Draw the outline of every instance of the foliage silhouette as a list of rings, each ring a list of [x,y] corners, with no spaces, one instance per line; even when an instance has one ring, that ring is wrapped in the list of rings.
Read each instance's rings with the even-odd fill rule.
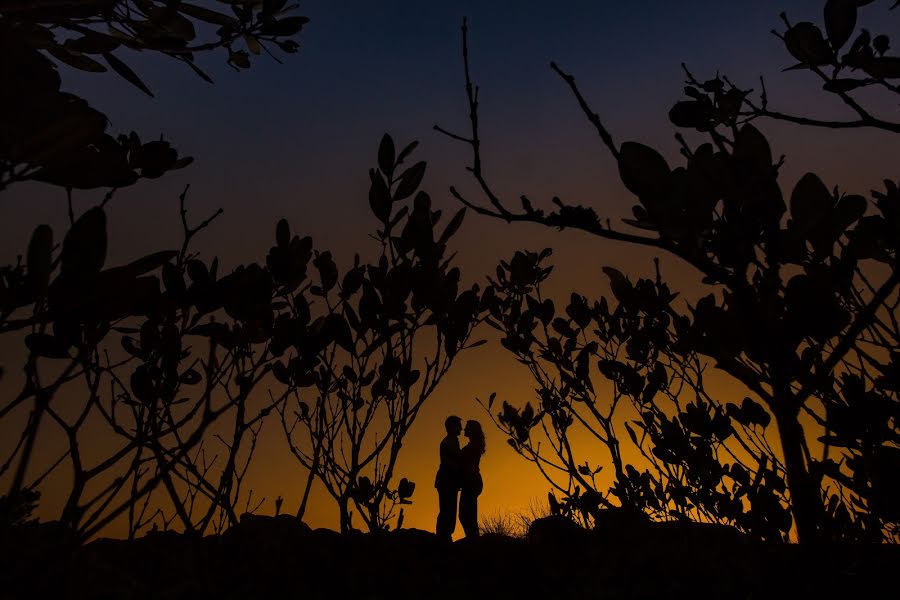
[[[5,58],[0,68],[0,192],[16,182],[34,180],[65,188],[71,226],[59,248],[49,225],[36,227],[23,263],[0,267],[0,334],[26,332],[24,382],[20,393],[0,408],[0,418],[9,423],[30,406],[30,412],[13,449],[0,466],[0,477],[10,471],[11,481],[4,507],[30,507],[36,500],[36,488],[67,464],[71,467],[71,482],[59,520],[86,538],[126,513],[129,536],[158,519],[165,528],[177,517],[186,529],[204,531],[215,519],[217,526],[236,521],[234,508],[264,413],[248,416],[243,406],[262,368],[245,354],[248,341],[235,331],[237,341],[224,348],[211,338],[205,361],[194,358],[186,337],[201,333],[200,318],[223,306],[215,296],[216,286],[234,286],[232,275],[217,281],[215,260],[209,268],[189,252],[190,241],[220,213],[194,227],[188,225],[184,193],[180,199],[184,242],[180,251],[158,251],[124,266],[103,269],[107,260],[105,207],[117,189],[191,163],[162,139],[143,143],[135,132],[115,138],[106,133],[108,119],[82,98],[62,91],[57,63],[90,72],[113,71],[149,95],[151,91],[121,57],[122,50],[158,52],[184,63],[209,82],[209,77],[193,63],[195,53],[224,47],[234,68],[250,66],[246,51],[234,49],[240,39],[257,55],[270,42],[291,53],[299,48],[292,38],[309,19],[284,14],[295,8],[277,0],[255,6],[223,2],[234,17],[185,2],[165,3],[146,0],[106,0],[99,2],[40,0],[36,2],[6,2],[0,9],[0,48]],[[35,449],[46,436],[45,420],[56,424],[66,450],[38,476],[28,478]],[[81,446],[99,422],[119,445],[88,467]],[[75,218],[71,190],[99,188],[110,188],[100,205]],[[215,459],[206,452],[211,439],[223,443],[225,464],[214,482],[211,473]],[[231,411],[238,413],[230,433],[213,429]],[[161,489],[168,498],[171,517],[151,501]],[[203,381],[205,391],[192,400],[180,396]],[[121,350],[109,347],[109,336],[122,332]],[[213,392],[222,388],[228,401],[213,401]],[[65,388],[66,403],[57,399]],[[70,397],[82,396],[81,407]]]
[[[74,474],[60,521],[88,539],[117,518],[127,518],[129,537],[148,527],[177,527],[201,533],[237,524],[240,501],[250,513],[264,502],[242,488],[264,419],[274,410],[279,413],[293,452],[310,473],[298,515],[303,517],[312,481],[318,477],[340,506],[342,529],[349,530],[352,504],[370,529],[383,529],[396,517],[399,526],[416,485],[406,478],[394,483],[394,468],[405,434],[458,353],[467,346],[481,306],[477,288],[459,292],[459,271],[445,255],[447,244],[463,221],[461,209],[438,234],[433,231],[441,216],[419,186],[426,170],[424,161],[400,170],[416,143],[397,152],[389,135],[381,141],[369,196],[370,207],[380,222],[381,259],[373,264],[354,263],[341,279],[330,253],[313,250],[311,238],[292,237],[286,220],[280,222],[264,267],[253,263],[220,277],[217,258],[207,263],[191,252],[191,242],[221,211],[195,226],[188,223],[185,189],[180,210],[184,239],[180,251],[160,251],[123,266],[106,269],[106,199],[76,219],[71,203],[71,188],[120,188],[189,164],[164,140],[142,143],[136,133],[115,138],[106,133],[106,117],[78,97],[61,91],[55,62],[98,73],[109,68],[146,93],[152,92],[116,52],[150,50],[184,63],[207,81],[211,79],[193,63],[195,53],[222,48],[235,69],[250,67],[249,56],[276,45],[289,54],[299,48],[292,38],[308,22],[282,0],[248,3],[221,2],[228,14],[191,4],[130,0],[94,3],[72,2],[6,3],[0,12],[1,49],[14,60],[3,63],[3,132],[0,148],[0,189],[27,180],[48,182],[68,190],[71,227],[58,249],[51,228],[42,224],[33,234],[25,263],[3,268],[0,333],[27,331],[25,381],[20,395],[0,409],[2,420],[32,408],[15,447],[0,469],[10,475],[9,512],[30,506],[36,489],[68,465]],[[36,449],[48,437],[41,423],[49,418],[67,441],[62,455],[38,476],[28,472]],[[104,458],[89,466],[82,454],[83,440],[98,422],[118,443]],[[431,340],[437,344],[418,366],[417,338],[421,348]],[[83,395],[83,404],[72,416],[72,395]],[[307,275],[310,260],[318,276],[315,285]],[[305,387],[317,392],[309,406]],[[273,384],[266,397],[254,391]],[[70,406],[59,407],[61,394]]]
[[[186,2],[165,2],[150,0],[39,0],[4,2],[0,9],[0,50],[5,58],[0,68],[0,191],[17,182],[32,180],[46,182],[69,189],[118,188],[131,185],[141,178],[157,178],[169,170],[181,168],[192,162],[190,157],[183,157],[163,139],[143,142],[135,132],[114,137],[106,132],[108,119],[80,96],[62,91],[56,65],[62,64],[90,73],[113,71],[146,94],[154,95],[136,72],[121,58],[124,50],[160,53],[184,64],[206,81],[213,82],[193,61],[197,53],[221,48],[228,53],[228,63],[237,70],[251,67],[249,54],[271,53],[270,45],[278,46],[283,52],[294,53],[300,47],[293,38],[309,19],[288,14],[295,6],[288,6],[285,0],[245,3],[216,0],[228,14]]]
[[[41,224],[33,234],[26,263],[4,273],[5,291],[17,301],[3,311],[4,333],[26,329],[27,358],[22,391],[1,409],[3,419],[33,405],[15,449],[3,463],[0,475],[16,463],[9,497],[38,489],[42,482],[68,462],[73,477],[59,521],[87,539],[116,518],[127,514],[129,536],[159,518],[165,528],[177,517],[184,529],[203,532],[218,518],[219,525],[236,521],[234,508],[246,466],[239,463],[246,437],[255,441],[265,411],[248,416],[244,405],[250,392],[266,373],[262,361],[250,352],[252,324],[238,316],[224,344],[207,332],[216,330],[213,317],[207,325],[199,321],[220,308],[232,308],[227,293],[237,287],[235,273],[218,279],[215,259],[209,268],[189,252],[189,243],[210,221],[189,228],[182,194],[182,214],[185,240],[181,251],[160,251],[123,266],[103,269],[106,259],[106,219],[103,207],[90,208],[71,226],[58,253],[53,246],[50,228]],[[47,435],[41,420],[50,418],[66,440],[65,450],[40,476],[28,476],[34,450]],[[206,448],[214,426],[230,413],[236,413],[232,430],[215,432],[225,448],[226,465],[214,481]],[[89,466],[81,448],[87,437],[96,435],[100,423],[112,446],[106,455]],[[208,337],[205,358],[196,357],[190,341]],[[171,517],[150,502],[161,494],[172,507]],[[200,510],[201,498],[207,499],[207,507]],[[192,279],[185,285],[184,273]]]
[[[302,517],[313,478],[318,478],[339,506],[341,531],[351,530],[351,504],[371,531],[385,528],[394,517],[403,520],[402,504],[408,504],[416,485],[404,477],[392,488],[395,465],[405,436],[423,406],[447,372],[459,352],[482,344],[468,341],[480,318],[482,299],[478,286],[460,291],[460,272],[446,255],[447,244],[462,224],[465,208],[457,212],[440,232],[434,231],[442,212],[432,210],[429,196],[418,189],[426,171],[424,161],[402,169],[417,143],[412,143],[397,153],[392,139],[386,134],[379,145],[378,168],[370,170],[369,205],[380,224],[375,236],[382,248],[377,263],[361,264],[358,256],[342,278],[329,253],[317,253],[313,263],[318,272],[318,283],[301,289],[322,300],[326,309],[312,324],[303,296],[283,299],[295,308],[292,318],[276,319],[273,334],[274,352],[292,345],[297,353],[289,360],[273,364],[273,374],[294,393],[294,401],[280,406],[282,422],[292,453],[310,473],[298,516]],[[267,263],[276,280],[288,292],[298,285],[295,270],[281,266],[287,255],[296,253],[309,257],[309,244],[295,238],[288,243],[287,225],[279,224],[279,246],[271,251]],[[299,391],[310,387],[312,394]]]
[[[459,352],[481,344],[468,341],[482,309],[477,287],[459,292],[459,271],[445,254],[448,242],[461,225],[465,209],[460,210],[439,233],[433,229],[442,217],[419,187],[426,163],[398,170],[415,146],[413,142],[395,157],[391,137],[382,138],[378,169],[373,169],[370,201],[379,221],[380,258],[372,264],[359,261],[341,277],[330,252],[314,250],[311,238],[291,235],[287,220],[279,221],[265,265],[249,264],[219,277],[217,258],[206,264],[190,251],[191,240],[213,220],[189,226],[183,193],[181,211],[184,241],[180,251],[160,251],[121,267],[105,268],[106,222],[103,207],[90,208],[73,224],[57,253],[49,226],[37,227],[25,263],[5,273],[6,291],[18,301],[2,315],[5,333],[28,328],[26,382],[18,397],[2,408],[2,419],[33,402],[33,409],[14,452],[3,464],[1,475],[17,462],[8,501],[35,491],[48,476],[67,461],[75,476],[60,521],[88,539],[125,514],[130,537],[152,524],[200,533],[237,524],[239,501],[252,513],[252,491],[241,489],[264,421],[274,410],[280,414],[292,451],[311,474],[300,510],[302,516],[313,478],[321,480],[340,507],[342,530],[350,530],[351,502],[370,529],[384,529],[394,517],[402,525],[402,504],[408,504],[416,485],[405,477],[394,483],[394,468],[406,433]],[[31,480],[28,471],[43,415],[58,425],[68,441],[66,449],[48,471]],[[81,450],[92,413],[118,445],[109,456],[88,467]],[[79,393],[87,397],[73,419],[67,414]],[[421,346],[434,342],[434,352],[422,354]],[[69,407],[59,406],[64,386]],[[31,314],[13,319],[17,309]]]
[[[686,69],[685,100],[677,103],[668,114],[675,126],[696,130],[710,140],[695,147],[677,133],[687,165],[673,169],[656,150],[635,142],[616,143],[598,114],[591,109],[571,75],[552,63],[618,165],[622,184],[640,200],[622,231],[590,208],[553,198],[554,210],[539,209],[524,195],[517,210],[499,197],[484,175],[478,121],[478,88],[473,85],[469,68],[466,22],[463,26],[463,60],[471,129],[466,136],[435,128],[472,148],[471,172],[487,202],[473,202],[451,187],[451,194],[475,212],[509,222],[533,222],[552,227],[579,229],[598,236],[666,251],[702,273],[711,292],[685,311],[660,275],[634,283],[615,269],[605,268],[614,298],[595,301],[573,294],[562,315],[539,287],[549,274],[548,253],[521,252],[498,267],[490,323],[502,332],[504,346],[529,367],[538,385],[539,405],[516,408],[507,403],[493,417],[518,453],[532,461],[563,496],[562,504],[550,495],[555,508],[594,522],[603,517],[600,507],[619,505],[666,518],[687,518],[731,524],[761,539],[786,539],[793,522],[799,541],[897,539],[900,499],[894,474],[900,464],[900,415],[897,247],[900,240],[900,191],[893,180],[872,193],[873,206],[862,196],[831,191],[816,174],[805,174],[785,201],[777,181],[782,160],[775,161],[767,139],[751,122],[766,118],[833,129],[867,127],[900,133],[900,123],[874,115],[853,93],[861,87],[897,96],[900,58],[888,54],[889,38],[862,30],[842,55],[855,29],[859,1],[828,0],[824,12],[826,35],[813,23],[793,23],[782,13],[785,31],[776,32],[800,67],[821,77],[824,91],[839,98],[855,116],[851,121],[825,121],[771,110],[763,81],[758,100],[723,76],[700,82]],[[583,428],[606,446],[615,472],[612,487],[605,493],[594,479],[601,467],[574,453],[570,438],[573,427]],[[717,396],[702,376],[710,363],[754,393],[739,404]],[[617,428],[622,426],[650,464],[643,471],[624,463]],[[623,423],[622,400],[631,405],[635,418]],[[493,410],[494,394],[484,405]]]

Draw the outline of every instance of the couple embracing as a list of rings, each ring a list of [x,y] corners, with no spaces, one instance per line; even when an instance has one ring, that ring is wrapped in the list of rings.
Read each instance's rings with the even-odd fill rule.
[[[479,467],[480,460],[486,449],[484,433],[479,422],[472,420],[467,421],[463,431],[462,420],[457,416],[450,416],[445,421],[446,435],[440,445],[440,463],[435,482],[439,497],[439,510],[436,527],[436,533],[439,539],[450,541],[456,525],[458,507],[459,520],[467,537],[477,537],[479,533],[477,511],[477,499],[483,488],[483,484]],[[461,431],[469,441],[461,449],[459,438]]]

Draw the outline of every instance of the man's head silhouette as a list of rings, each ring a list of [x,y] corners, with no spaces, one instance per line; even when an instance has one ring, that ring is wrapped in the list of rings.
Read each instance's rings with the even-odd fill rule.
[[[445,421],[445,428],[448,434],[448,435],[452,435],[459,436],[462,430],[462,421],[460,417],[454,415],[450,415]]]

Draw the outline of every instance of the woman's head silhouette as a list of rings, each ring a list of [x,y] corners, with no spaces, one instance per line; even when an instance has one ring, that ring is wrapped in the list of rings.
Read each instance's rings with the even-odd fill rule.
[[[470,441],[470,444],[473,444],[480,449],[480,454],[484,454],[486,449],[486,443],[485,438],[481,424],[475,420],[468,420],[465,425],[464,434]]]

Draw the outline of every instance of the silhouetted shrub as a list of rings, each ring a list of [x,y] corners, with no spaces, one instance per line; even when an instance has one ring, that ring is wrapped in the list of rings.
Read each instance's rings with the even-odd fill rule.
[[[312,480],[317,477],[338,504],[342,532],[352,529],[350,506],[355,506],[366,527],[372,530],[385,528],[395,516],[402,526],[402,505],[410,503],[416,484],[404,477],[392,485],[396,462],[405,436],[421,409],[460,352],[483,342],[469,342],[472,331],[480,320],[484,298],[477,285],[460,291],[460,271],[446,255],[447,244],[462,224],[465,208],[456,213],[440,232],[434,231],[441,218],[441,210],[432,210],[429,196],[418,189],[427,167],[423,161],[401,169],[417,143],[410,144],[397,153],[392,139],[386,134],[379,145],[378,168],[370,170],[369,205],[380,224],[375,236],[382,248],[377,262],[361,263],[358,255],[342,277],[329,253],[317,253],[312,262],[319,273],[314,285],[304,287],[312,298],[321,298],[322,313],[312,321],[307,296],[285,297],[294,308],[293,314],[281,313],[273,323],[273,353],[280,356],[285,348],[291,348],[294,356],[272,364],[273,374],[291,390],[291,400],[280,407],[281,419],[292,453],[310,473],[300,511],[302,517]],[[295,248],[309,261],[309,244],[295,238],[288,243],[287,225],[279,224],[279,245],[269,253],[269,264],[277,285],[290,292],[297,285],[294,268],[275,268]]]

